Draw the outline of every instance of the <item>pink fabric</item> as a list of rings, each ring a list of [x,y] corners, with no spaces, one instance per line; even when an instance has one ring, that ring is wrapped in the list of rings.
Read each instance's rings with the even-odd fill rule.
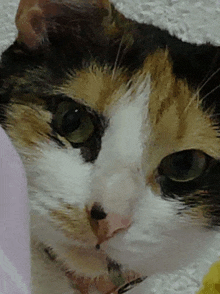
[[[1,127],[0,130],[0,294],[30,294],[30,257],[29,216],[27,190],[26,178],[24,169],[21,160],[9,139]]]

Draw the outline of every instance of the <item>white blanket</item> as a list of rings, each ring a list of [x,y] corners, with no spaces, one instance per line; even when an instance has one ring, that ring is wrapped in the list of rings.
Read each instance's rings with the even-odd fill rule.
[[[215,45],[220,45],[220,0],[119,0],[111,0],[116,4],[117,8],[127,16],[138,21],[152,24],[161,28],[166,29],[172,34],[177,36],[182,40],[195,43],[202,43],[209,42]],[[148,280],[146,284],[140,285],[140,289],[135,288],[129,293],[154,294],[190,294],[195,293],[199,288],[203,276],[210,266],[220,254],[220,236],[213,240],[213,245],[204,257],[204,258],[177,272],[167,275],[159,275]],[[33,274],[34,274],[33,289],[33,294],[68,294],[72,292],[60,276],[60,271],[54,267],[53,263],[49,261],[44,263],[40,252],[35,251],[34,257]],[[16,31],[14,24],[14,19],[19,0],[0,0],[0,51],[4,50],[15,39]]]

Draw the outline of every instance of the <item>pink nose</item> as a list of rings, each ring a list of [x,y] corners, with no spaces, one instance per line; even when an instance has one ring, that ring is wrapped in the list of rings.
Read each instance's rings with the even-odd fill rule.
[[[94,213],[94,212],[93,208],[89,213],[90,217],[90,223],[93,230],[93,231],[97,237],[97,244],[100,244],[112,237],[120,231],[128,229],[131,224],[131,217],[126,217],[116,213],[109,213],[107,214],[103,212],[103,209],[100,214]]]
[[[129,217],[125,217],[115,213],[109,213],[105,219],[98,221],[98,235],[97,233],[98,240],[98,244],[100,244],[108,239],[112,237],[120,231],[128,229],[131,224],[131,218]]]

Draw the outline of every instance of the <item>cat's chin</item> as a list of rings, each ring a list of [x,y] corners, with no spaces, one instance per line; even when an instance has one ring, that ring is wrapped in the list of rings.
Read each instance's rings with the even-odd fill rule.
[[[138,236],[138,232],[132,231],[122,233],[108,241],[108,243],[102,245],[109,257],[114,260],[125,268],[131,269],[145,276],[150,276],[159,273],[168,273],[182,268],[197,260],[197,258],[204,256],[211,244],[216,232],[203,229],[200,230],[186,227],[185,229],[170,232],[159,236],[157,239],[155,238],[150,241],[149,236]]]

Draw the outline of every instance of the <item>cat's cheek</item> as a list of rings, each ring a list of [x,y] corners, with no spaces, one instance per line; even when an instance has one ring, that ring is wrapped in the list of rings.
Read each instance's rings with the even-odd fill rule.
[[[127,242],[120,242],[120,239],[114,240],[119,244],[114,247],[111,242],[108,246],[106,252],[110,258],[114,260],[125,268],[131,269],[138,272],[142,275],[150,276],[159,273],[168,273],[182,268],[197,260],[197,258],[202,257],[211,245],[212,241],[215,236],[215,232],[206,236],[206,240],[204,240],[204,232],[197,234],[192,232],[192,234],[184,233],[180,239],[180,243],[176,242],[175,237],[168,238],[159,244],[153,244],[149,246],[142,241],[142,245],[137,242],[130,244]],[[193,239],[188,243],[187,239]],[[123,251],[119,250],[123,247]]]
[[[36,159],[25,161],[24,162],[28,178],[29,198],[30,198],[31,208],[41,214],[48,214],[50,209],[59,209],[62,203],[79,206],[79,207],[84,208],[87,197],[88,198],[90,182],[91,168],[91,164],[85,163],[81,157],[79,149],[68,148],[66,149],[57,147],[56,144],[43,144],[40,151],[41,155]]]
[[[108,255],[126,268],[127,267],[144,275],[152,275],[159,272],[170,272],[181,268],[194,261],[204,253],[211,244],[216,232],[211,231],[190,223],[187,219],[181,221],[177,211],[178,203],[163,200],[158,195],[154,195],[149,193],[146,198],[140,201],[135,215],[133,225],[126,231],[120,233],[101,246],[104,246]]]

